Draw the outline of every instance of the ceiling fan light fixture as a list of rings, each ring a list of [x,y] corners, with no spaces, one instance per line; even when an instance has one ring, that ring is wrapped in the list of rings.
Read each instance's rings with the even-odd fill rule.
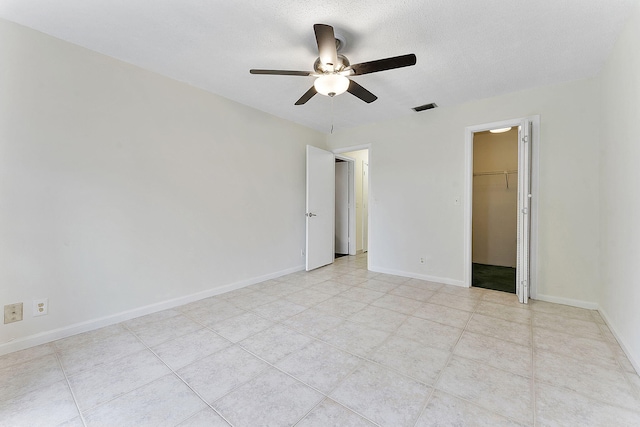
[[[504,127],[506,128],[491,129],[490,132],[493,133],[503,133],[508,131],[512,129],[512,127]]]
[[[314,86],[317,92],[323,95],[331,97],[342,94],[347,91],[350,81],[347,77],[337,74],[326,74],[317,78],[314,82]]]

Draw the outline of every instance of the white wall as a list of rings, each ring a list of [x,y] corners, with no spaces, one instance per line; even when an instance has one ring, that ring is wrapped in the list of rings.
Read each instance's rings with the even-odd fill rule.
[[[450,107],[443,107],[402,118],[337,132],[328,138],[332,149],[371,142],[370,161],[371,172],[369,268],[463,285],[464,276],[464,206],[453,204],[456,197],[462,198],[464,191],[465,127],[540,114],[541,118],[539,187],[538,262],[538,297],[552,296],[555,300],[594,306],[598,298],[599,272],[598,263],[599,227],[598,198],[598,108],[593,105],[599,94],[598,79],[589,79],[553,86],[524,91]],[[426,263],[421,265],[418,259],[426,256]]]
[[[514,126],[510,131],[495,134],[488,131],[475,133],[473,137],[473,187],[472,236],[472,261],[479,264],[502,266],[515,268],[517,261],[517,231],[518,173],[508,174],[506,179],[504,174],[490,175],[475,175],[489,172],[518,171],[518,127]]]
[[[198,293],[214,292],[226,285],[242,283],[302,268],[304,242],[305,144],[325,146],[324,135],[164,77],[137,68],[0,19],[0,305],[25,302],[25,320],[0,327],[0,353],[26,346],[35,335],[41,339],[70,332],[64,328],[86,322],[115,320],[109,316]],[[49,316],[31,318],[31,299],[49,297]]]
[[[620,340],[625,346],[628,354],[635,364],[636,370],[640,371],[640,276],[637,271],[640,258],[640,134],[637,129],[640,122],[640,4],[631,14],[602,73],[602,117],[600,155],[600,189],[601,262],[602,276],[600,290],[601,311]]]
[[[365,202],[363,199],[363,162],[368,163],[368,150],[359,150],[342,153],[339,154],[355,159],[355,179],[356,193],[355,197],[356,201],[356,251],[361,252],[363,249],[363,211],[365,207]]]

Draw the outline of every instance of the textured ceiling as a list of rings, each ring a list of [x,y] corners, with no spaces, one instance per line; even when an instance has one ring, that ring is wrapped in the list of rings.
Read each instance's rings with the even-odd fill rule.
[[[380,120],[413,114],[412,107],[432,102],[446,106],[534,87],[595,76],[600,71],[635,0],[370,0],[366,1],[246,0],[0,0],[0,17],[209,91],[272,114],[324,132],[329,132],[333,120],[336,130]],[[249,75],[249,68],[311,70],[317,54],[313,29],[313,23],[330,24],[346,41],[346,47],[340,52],[356,63],[410,53],[417,54],[417,66],[354,77],[356,81],[379,97],[376,102],[368,105],[347,93],[332,99],[318,95],[302,106],[292,105],[313,83],[313,77]]]

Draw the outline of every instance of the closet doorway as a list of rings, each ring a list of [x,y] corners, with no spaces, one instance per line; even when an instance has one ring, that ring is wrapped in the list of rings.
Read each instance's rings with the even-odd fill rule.
[[[467,287],[473,286],[473,268],[476,263],[476,277],[483,272],[478,272],[478,265],[501,267],[507,268],[502,271],[510,284],[515,267],[515,292],[520,303],[527,303],[530,297],[536,298],[537,260],[537,224],[538,210],[537,199],[538,177],[538,148],[540,144],[540,116],[531,116],[523,118],[472,126],[465,128],[465,196],[464,211],[465,263],[464,282]],[[487,163],[475,164],[474,151],[482,149],[482,136],[500,128],[504,129],[504,138],[510,138],[509,132],[516,134],[517,162],[513,167],[513,156],[508,162],[494,158]],[[475,201],[474,184],[489,197],[488,201]],[[496,218],[487,214],[495,209],[488,204],[504,205],[504,211]],[[478,220],[485,215],[485,230],[477,228]],[[486,236],[497,236],[498,240],[482,241],[482,233]],[[516,234],[514,239],[512,232],[515,216]],[[513,254],[514,240],[516,261],[513,266]],[[516,196],[516,208],[512,203],[514,192]],[[478,147],[476,147],[475,137],[479,133]],[[498,269],[494,269],[493,275],[499,275]],[[509,211],[514,212],[514,216],[507,216]],[[498,144],[489,148],[498,148]]]
[[[516,294],[517,236],[518,182],[518,126],[510,127],[474,133],[473,137],[472,258],[472,286]]]

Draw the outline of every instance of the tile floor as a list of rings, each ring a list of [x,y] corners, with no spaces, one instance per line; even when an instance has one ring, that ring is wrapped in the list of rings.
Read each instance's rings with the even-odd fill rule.
[[[0,357],[0,426],[230,426],[451,426],[640,426],[640,379],[597,312],[536,301],[520,306],[514,295],[476,288],[468,289],[366,271],[366,256],[340,258],[334,264],[309,273],[301,272],[45,345]]]

